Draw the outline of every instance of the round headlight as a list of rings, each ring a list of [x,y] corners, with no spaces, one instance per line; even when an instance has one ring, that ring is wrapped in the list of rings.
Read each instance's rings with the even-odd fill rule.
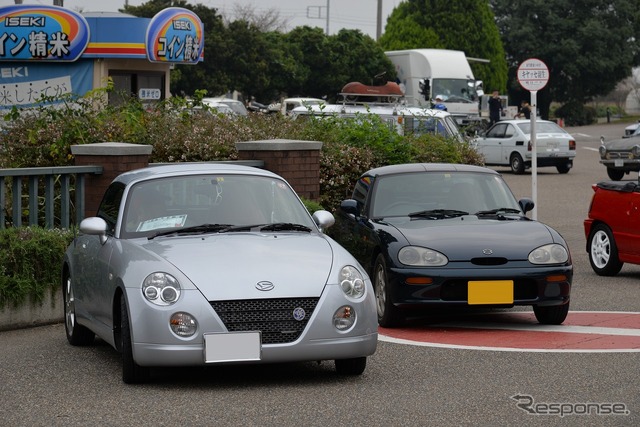
[[[170,319],[170,327],[173,332],[177,335],[181,337],[189,337],[195,334],[197,330],[197,322],[195,318],[191,315],[187,313],[182,312],[178,312],[173,314]]]
[[[398,259],[402,264],[412,266],[424,266],[428,267],[441,266],[448,264],[448,260],[445,255],[432,249],[414,246],[406,246],[401,249],[398,254]]]
[[[599,148],[599,153],[601,158],[605,158],[606,156],[607,150],[605,146],[603,145],[602,144]]]
[[[528,259],[532,264],[561,264],[567,262],[569,257],[568,252],[562,245],[556,244],[549,244],[535,249],[529,254]]]
[[[147,276],[143,282],[142,287],[143,294],[147,300],[157,305],[164,306],[173,304],[179,299],[180,293],[180,285],[176,278],[167,273],[160,272],[156,272]]]
[[[634,157],[636,158],[640,157],[640,146],[638,145],[634,145],[634,147],[632,147],[631,151]]]
[[[340,286],[344,294],[352,298],[361,298],[365,292],[365,284],[364,279],[360,272],[354,266],[345,266],[341,269],[339,277]]]
[[[350,306],[342,306],[334,313],[333,318],[333,323],[335,328],[340,331],[345,331],[351,328],[355,324],[356,318],[356,313],[354,309]]]

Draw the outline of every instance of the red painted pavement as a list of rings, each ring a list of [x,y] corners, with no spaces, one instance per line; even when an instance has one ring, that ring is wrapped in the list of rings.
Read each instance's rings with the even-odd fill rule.
[[[454,319],[450,318],[436,324],[425,324],[396,329],[378,328],[382,340],[418,345],[499,350],[546,351],[640,351],[640,313],[602,312],[570,312],[564,323],[558,326],[540,325],[532,312],[505,312],[466,316]]]

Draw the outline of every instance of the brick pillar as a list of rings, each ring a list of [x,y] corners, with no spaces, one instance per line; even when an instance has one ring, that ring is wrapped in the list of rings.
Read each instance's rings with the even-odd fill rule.
[[[320,151],[322,147],[322,142],[310,141],[276,139],[272,140],[249,141],[236,143],[239,160],[263,160],[264,168],[281,176],[289,183],[300,196],[306,199],[315,201],[319,199],[320,186],[319,182],[320,174]]]
[[[87,175],[85,182],[85,208],[84,217],[95,216],[105,191],[115,177],[124,172],[148,166],[152,149],[151,145],[134,144],[115,142],[100,143],[71,146],[71,151],[75,158],[74,162],[76,166],[95,165],[103,167],[103,175]]]

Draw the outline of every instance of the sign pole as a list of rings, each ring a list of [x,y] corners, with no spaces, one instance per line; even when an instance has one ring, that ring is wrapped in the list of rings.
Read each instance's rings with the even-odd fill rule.
[[[518,81],[523,88],[529,91],[531,95],[530,114],[530,130],[532,185],[532,199],[534,203],[534,207],[532,211],[532,219],[537,221],[537,212],[538,208],[537,197],[537,143],[536,126],[537,104],[537,92],[546,86],[549,78],[549,72],[548,68],[544,62],[536,58],[529,58],[520,64],[517,73]]]
[[[537,208],[538,210],[537,201],[537,148],[536,125],[537,94],[536,90],[530,92],[531,96],[531,106],[530,104],[531,111],[530,118],[532,161],[532,198],[534,202],[534,207],[532,211],[532,219],[537,221]]]

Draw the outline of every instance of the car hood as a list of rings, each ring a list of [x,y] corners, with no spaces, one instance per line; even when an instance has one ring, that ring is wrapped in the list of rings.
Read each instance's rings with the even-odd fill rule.
[[[486,256],[485,251],[490,249],[492,257],[502,257],[512,260],[526,260],[530,252],[537,247],[553,242],[553,237],[546,225],[535,221],[523,220],[507,220],[479,219],[475,216],[471,215],[452,219],[440,220],[432,220],[416,219],[412,221],[394,222],[393,226],[404,236],[409,244],[426,247],[436,250],[446,255],[450,261],[463,261],[473,258]]]
[[[636,145],[640,145],[640,135],[630,137],[612,140],[604,143],[608,150],[613,150],[628,149]]]
[[[333,264],[333,250],[324,235],[316,233],[226,233],[205,236],[156,238],[143,244],[144,248],[163,258],[185,274],[200,290],[209,301],[214,300],[321,296]],[[274,285],[272,290],[259,290],[259,282],[269,282]]]

